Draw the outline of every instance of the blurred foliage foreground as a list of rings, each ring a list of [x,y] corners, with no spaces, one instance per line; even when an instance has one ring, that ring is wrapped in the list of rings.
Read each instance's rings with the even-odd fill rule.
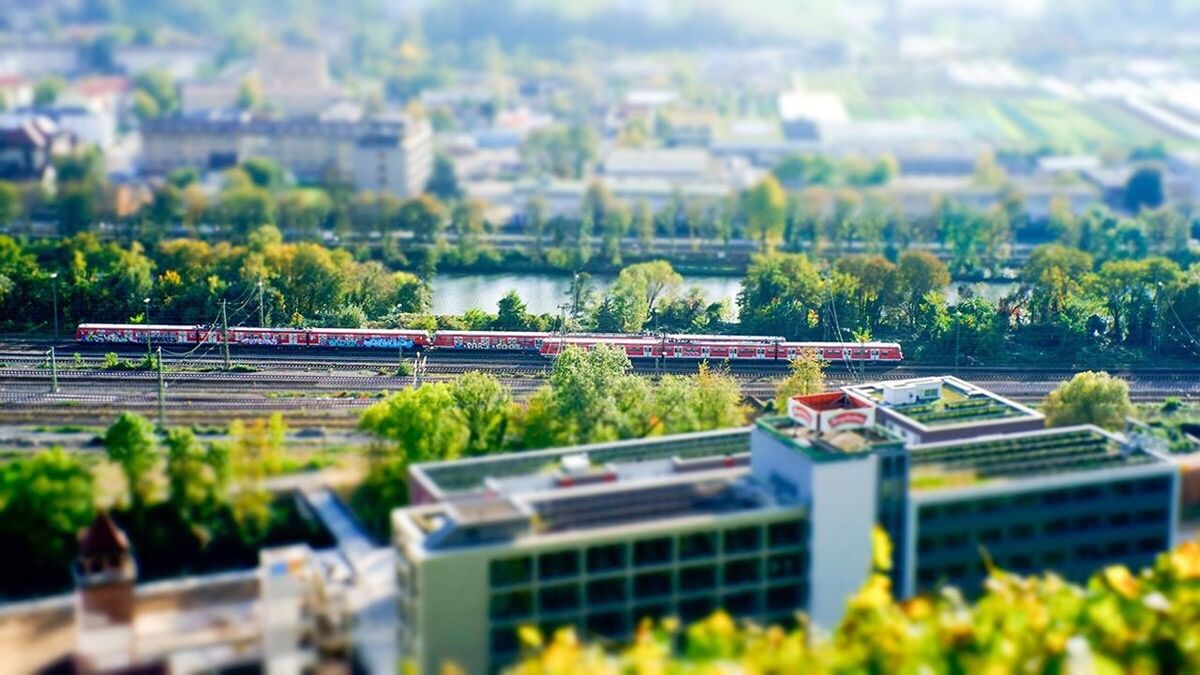
[[[886,575],[877,572],[849,602],[846,614],[832,635],[813,629],[802,620],[795,629],[741,625],[722,612],[682,629],[672,620],[642,623],[631,645],[619,649],[581,642],[572,630],[564,628],[548,639],[532,628],[521,629],[524,659],[506,672],[512,675],[655,673],[1047,673],[1102,675],[1122,673],[1200,673],[1200,541],[1193,541],[1159,557],[1154,567],[1137,575],[1118,565],[1097,572],[1083,588],[1051,574],[1026,579],[994,569],[979,600],[972,606],[955,588],[945,588],[940,594],[896,601]]]

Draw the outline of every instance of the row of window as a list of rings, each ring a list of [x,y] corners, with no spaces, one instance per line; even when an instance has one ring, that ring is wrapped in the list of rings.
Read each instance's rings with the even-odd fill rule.
[[[1170,488],[1170,479],[1166,477],[1158,477],[1136,480],[1116,481],[1106,485],[1098,484],[975,500],[966,500],[940,505],[932,505],[922,508],[922,520],[933,520],[943,517],[960,517],[975,514],[988,514],[1020,509],[1038,509],[1048,506],[1104,500],[1135,495],[1166,494]]]
[[[763,550],[764,544],[770,549],[799,546],[807,539],[806,523],[801,519],[770,524],[766,526],[752,525],[720,531],[695,532],[674,537],[660,537],[638,540],[630,544],[623,542],[591,546],[583,550],[571,549],[547,552],[536,556],[526,555],[493,560],[489,565],[489,579],[493,589],[528,583],[535,577],[541,582],[578,576],[585,570],[589,574],[608,574],[619,573],[632,565],[637,568],[672,564],[676,561],[690,561],[714,558],[720,553],[731,556],[757,553]]]
[[[669,616],[676,616],[684,622],[692,622],[705,618],[720,608],[737,617],[759,617],[765,615],[773,619],[786,618],[804,607],[807,589],[801,582],[770,586],[766,589],[750,589],[726,593],[720,596],[710,595],[681,599],[676,602],[645,602],[639,597],[639,604],[631,609],[617,608],[594,610],[541,623],[539,627],[546,636],[563,626],[574,625],[586,635],[598,635],[610,638],[626,637],[643,619],[657,620]],[[519,622],[495,627],[490,631],[490,651],[494,658],[509,656],[516,652],[518,645],[516,632]]]
[[[1129,527],[1161,524],[1167,522],[1168,512],[1165,508],[1139,510],[1135,512],[1119,512],[1106,515],[1092,512],[1073,518],[1056,518],[1042,522],[1031,523],[1027,522],[1013,524],[1006,527],[985,527],[968,531],[956,531],[943,534],[924,534],[918,541],[918,551],[923,553],[968,547],[974,548],[977,544],[995,544],[1007,541],[1019,542],[1029,540],[1039,536],[1059,537],[1098,531],[1110,532],[1114,530]]]
[[[765,580],[770,583],[801,579],[807,571],[807,561],[801,552],[773,554],[765,559],[757,557],[726,560],[723,565],[703,564],[671,569],[638,573],[631,577],[618,576],[592,579],[584,583],[576,581],[541,586],[537,589],[519,588],[495,592],[490,596],[489,615],[494,620],[530,619],[535,610],[541,615],[577,611],[584,607],[591,609],[628,602],[670,597],[674,595],[713,594],[720,590],[760,584]]]
[[[1104,564],[1129,563],[1132,556],[1141,559],[1150,557],[1166,549],[1167,541],[1165,536],[1142,537],[1136,541],[1118,541],[1096,543],[1045,551],[1040,554],[1025,552],[1007,554],[1003,551],[989,551],[992,563],[1004,570],[1023,573],[1046,570],[1062,573],[1069,569],[1093,570]],[[959,585],[968,575],[983,576],[988,573],[988,563],[981,558],[974,562],[933,563],[918,565],[917,580],[919,585],[927,587],[940,581]]]

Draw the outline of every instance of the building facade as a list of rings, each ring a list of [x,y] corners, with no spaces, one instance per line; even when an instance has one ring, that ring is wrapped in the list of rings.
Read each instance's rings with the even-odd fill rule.
[[[263,157],[275,161],[302,182],[312,182],[333,178],[350,181],[359,189],[384,190],[401,197],[409,197],[422,192],[432,167],[432,133],[427,121],[396,118],[381,118],[358,121],[308,120],[267,120],[241,116],[170,117],[147,121],[141,127],[143,147],[140,169],[146,174],[163,174],[177,168],[188,167],[204,170],[226,168],[250,157]]]
[[[400,652],[424,673],[452,663],[470,672],[494,672],[517,656],[519,626],[533,625],[547,632],[568,625],[586,637],[628,638],[642,619],[673,616],[691,622],[719,609],[759,622],[788,623],[803,611],[819,626],[832,627],[873,569],[873,529],[879,525],[893,540],[892,582],[901,598],[951,583],[974,595],[993,564],[1021,574],[1049,569],[1077,581],[1108,564],[1144,565],[1175,542],[1179,472],[1167,458],[1092,426],[1046,429],[1040,413],[955,378],[938,377],[845,387],[842,391],[792,398],[787,415],[760,418],[754,427],[415,466],[409,472],[414,506],[393,513],[398,585]]]

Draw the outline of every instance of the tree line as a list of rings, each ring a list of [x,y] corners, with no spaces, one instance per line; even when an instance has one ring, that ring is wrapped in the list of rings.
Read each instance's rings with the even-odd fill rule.
[[[98,481],[95,458],[54,449],[0,462],[0,542],[9,553],[0,564],[5,582],[0,585],[0,597],[60,591],[69,581],[78,532],[90,523],[100,503],[112,500],[110,508],[136,545],[144,577],[172,575],[220,564],[255,564],[258,546],[278,540],[290,516],[276,506],[276,497],[266,489],[266,478],[295,468],[285,452],[286,427],[280,414],[248,422],[234,421],[223,438],[202,442],[191,429],[181,427],[157,432],[151,422],[138,414],[122,413],[98,438],[108,463],[120,473],[119,490]]]

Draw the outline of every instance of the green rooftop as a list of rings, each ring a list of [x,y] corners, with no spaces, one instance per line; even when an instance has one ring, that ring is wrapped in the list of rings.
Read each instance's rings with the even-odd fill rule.
[[[1119,439],[1093,427],[1077,427],[1065,429],[1016,434],[984,440],[941,443],[910,448],[910,485],[915,490],[941,489],[1004,479],[1015,479],[1151,463],[1158,461],[1155,457],[1140,451],[1129,451]]]
[[[1040,417],[1033,410],[954,377],[953,376],[918,378],[853,386],[847,390],[875,402],[882,408],[928,428],[1011,419]]]

